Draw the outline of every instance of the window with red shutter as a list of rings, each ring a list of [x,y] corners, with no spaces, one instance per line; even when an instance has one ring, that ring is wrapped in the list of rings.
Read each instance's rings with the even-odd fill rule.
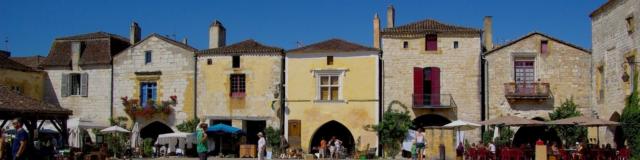
[[[426,51],[437,51],[437,35],[426,35],[426,40],[425,45],[426,45],[425,47]]]
[[[428,69],[432,70],[430,71],[431,89],[431,94],[430,98],[431,103],[430,104],[435,106],[439,106],[440,104],[441,95],[440,94],[440,69],[437,67],[431,67]]]
[[[419,67],[414,67],[413,69],[413,73],[414,91],[413,93],[414,105],[423,105],[424,99],[424,92],[423,87],[424,79],[423,68]]]

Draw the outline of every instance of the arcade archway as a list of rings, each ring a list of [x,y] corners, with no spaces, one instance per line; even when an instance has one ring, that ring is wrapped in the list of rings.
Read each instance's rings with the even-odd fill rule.
[[[157,122],[153,122],[144,127],[140,130],[140,137],[143,139],[149,138],[153,139],[153,143],[157,139],[158,135],[168,133],[173,133],[173,131],[171,128],[164,124],[160,122],[156,121]]]
[[[342,141],[342,145],[347,149],[346,153],[350,153],[353,151],[355,144],[353,136],[349,129],[340,123],[332,120],[326,123],[319,127],[313,135],[311,141],[309,148],[309,151],[317,152],[316,147],[320,146],[320,142],[323,138],[328,142],[333,136]]]
[[[434,114],[425,114],[427,115],[423,115],[416,117],[413,121],[413,127],[411,128],[415,129],[423,127],[434,126],[443,126],[451,122],[450,120],[442,116]]]
[[[614,142],[616,146],[615,147],[617,148],[623,146],[625,141],[624,134],[624,133],[621,126],[616,126],[614,127],[609,127],[609,128],[614,135]],[[620,115],[618,112],[614,112],[611,117],[609,121],[620,122]]]
[[[556,131],[552,129],[549,129],[545,126],[527,126],[523,127],[520,127],[516,133],[515,134],[512,142],[514,146],[526,145],[528,144],[532,146],[535,146],[535,142],[539,139],[540,139],[546,143],[547,142],[556,142],[557,144],[561,144],[562,142],[558,135]],[[534,118],[532,120],[545,121],[543,118],[538,117]]]

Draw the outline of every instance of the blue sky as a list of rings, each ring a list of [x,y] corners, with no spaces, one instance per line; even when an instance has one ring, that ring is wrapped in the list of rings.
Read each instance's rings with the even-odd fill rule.
[[[606,1],[604,0],[533,0],[527,1],[489,0],[404,0],[400,1],[378,0],[276,0],[272,1],[260,0],[204,0],[182,1],[156,0],[49,0],[40,1],[31,0],[0,0],[0,49],[11,51],[14,56],[46,55],[54,38],[58,37],[91,32],[102,31],[113,33],[128,37],[130,23],[134,20],[141,25],[143,37],[155,33],[167,35],[178,40],[188,37],[189,44],[199,49],[208,48],[208,26],[214,20],[219,19],[227,29],[227,45],[247,39],[254,39],[262,43],[287,49],[293,49],[298,41],[309,44],[331,38],[340,38],[369,46],[372,46],[372,20],[374,13],[379,13],[384,27],[386,20],[386,7],[392,3],[396,10],[396,25],[401,25],[429,18],[452,24],[478,28],[482,28],[482,18],[486,15],[493,16],[494,41],[500,44],[534,31],[539,31],[586,48],[591,48],[591,24],[588,14]],[[9,40],[8,46],[4,41]]]

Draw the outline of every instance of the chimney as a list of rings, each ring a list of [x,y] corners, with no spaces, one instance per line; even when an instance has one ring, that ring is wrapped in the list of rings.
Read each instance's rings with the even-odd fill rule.
[[[79,70],[79,62],[81,54],[82,46],[82,42],[78,42],[80,41],[76,42],[72,42],[71,45],[71,52],[72,66],[72,70],[76,71]]]
[[[492,26],[492,16],[486,16],[484,17],[483,28],[483,45],[484,45],[486,50],[490,50],[493,49]]]
[[[374,48],[380,49],[381,48],[380,43],[381,42],[380,35],[380,20],[378,15],[377,12],[374,16],[373,23],[373,44]]]
[[[188,44],[188,40],[187,37],[184,37],[182,41],[183,44]]]
[[[222,24],[217,20],[216,20],[210,25],[209,32],[209,49],[211,49],[225,46],[226,32],[226,30]]]
[[[395,10],[391,4],[387,9],[387,28],[393,28],[395,23]]]
[[[141,29],[135,21],[133,22],[132,23],[130,29],[130,36],[129,38],[132,45],[140,41],[141,35]]]

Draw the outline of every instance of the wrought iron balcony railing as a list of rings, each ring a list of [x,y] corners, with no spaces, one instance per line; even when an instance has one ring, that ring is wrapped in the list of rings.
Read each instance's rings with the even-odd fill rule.
[[[452,98],[451,94],[413,94],[413,108],[425,108],[429,109],[448,108],[454,108],[456,107],[454,99]]]

